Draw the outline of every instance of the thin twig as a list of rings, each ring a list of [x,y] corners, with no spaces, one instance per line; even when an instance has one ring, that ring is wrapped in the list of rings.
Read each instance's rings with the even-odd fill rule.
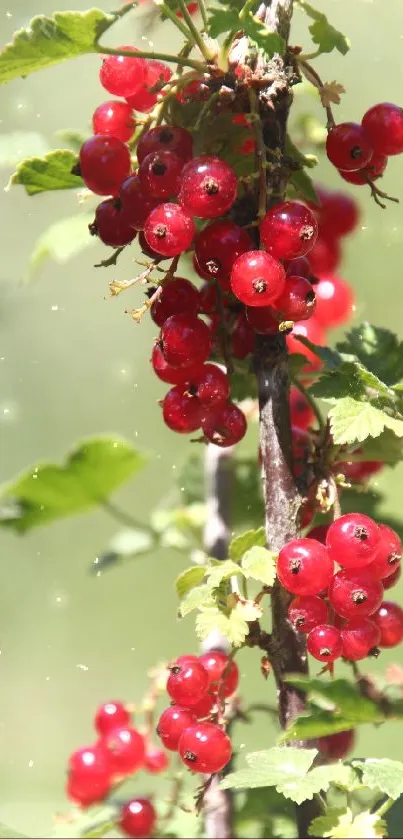
[[[123,251],[126,247],[126,244],[115,249],[110,257],[94,265],[95,268],[104,267],[109,267],[112,265],[116,265],[118,258]]]
[[[166,62],[179,64],[179,65],[191,67],[200,72],[205,72],[205,64],[199,61],[187,57],[175,56],[168,53],[163,53],[152,51],[135,51],[136,58],[144,58],[160,60]],[[102,55],[113,55],[127,57],[133,57],[133,53],[132,51],[109,47],[103,45],[98,42],[96,44],[96,51]],[[212,60],[210,56],[210,61]]]
[[[145,270],[135,277],[129,280],[112,280],[109,285],[111,296],[118,296],[122,292],[135,285],[146,282],[153,270],[156,266],[156,262],[152,261]]]
[[[211,63],[214,59],[214,54],[203,39],[194,23],[186,5],[185,0],[177,0],[180,11],[191,33],[193,39],[207,63]]]

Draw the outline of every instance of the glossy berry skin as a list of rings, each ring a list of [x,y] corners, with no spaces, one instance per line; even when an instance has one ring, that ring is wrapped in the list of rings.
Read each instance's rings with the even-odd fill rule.
[[[162,327],[167,318],[175,314],[197,314],[199,307],[199,293],[197,288],[188,280],[184,278],[176,277],[163,285],[161,294],[156,302],[152,304],[150,312],[152,319],[158,326]]]
[[[375,578],[369,567],[357,569],[344,569],[335,574],[329,585],[328,594],[331,605],[337,614],[348,620],[355,619],[361,619],[373,614],[379,607],[382,601],[383,589],[381,582]]]
[[[300,632],[309,633],[316,625],[326,623],[328,616],[328,609],[326,603],[319,597],[313,595],[302,597],[295,597],[290,604],[288,608],[288,618],[293,627]]]
[[[353,729],[337,732],[333,734],[317,738],[317,745],[322,761],[330,762],[346,758],[349,753],[353,750],[355,739],[355,730]]]
[[[280,315],[282,321],[294,321],[306,320],[310,318],[314,312],[316,307],[316,295],[313,287],[309,280],[303,277],[295,276],[287,276],[285,284],[282,293],[277,297],[273,305]]]
[[[133,839],[148,839],[154,831],[157,815],[155,810],[150,800],[142,798],[136,798],[125,804],[120,814],[119,823],[120,830],[127,836]]]
[[[180,663],[175,662],[170,668],[170,674],[167,681],[167,692],[170,697],[176,704],[191,708],[192,706],[197,704],[203,697],[207,689],[208,683],[208,675],[202,664],[198,661],[186,660]]]
[[[341,249],[339,239],[333,238],[326,238],[319,234],[315,244],[309,254],[310,262],[313,276],[318,276],[330,274],[336,271],[341,261]]]
[[[381,533],[378,526],[370,517],[357,513],[349,513],[341,516],[332,523],[328,529],[326,545],[329,554],[333,561],[347,568],[362,568],[374,560],[381,545]]]
[[[183,384],[191,380],[194,376],[198,375],[201,365],[197,364],[193,367],[173,367],[166,362],[161,348],[158,342],[154,344],[152,352],[151,361],[154,371],[158,377],[158,378],[167,383],[173,385]]]
[[[143,191],[154,199],[165,200],[172,196],[177,196],[180,185],[180,178],[184,163],[182,159],[174,152],[166,151],[162,152],[152,152],[144,158],[139,168],[139,179]]]
[[[384,465],[383,461],[344,461],[335,464],[334,469],[335,473],[340,472],[347,478],[347,480],[356,483],[363,483],[383,469]]]
[[[362,121],[362,125],[375,151],[388,156],[403,153],[403,109],[400,107],[391,103],[380,103],[369,109],[365,114]]]
[[[381,535],[381,543],[376,556],[370,567],[374,574],[379,578],[383,579],[388,577],[395,572],[402,559],[402,543],[397,533],[392,528],[380,523],[379,528]]]
[[[179,740],[179,753],[182,760],[193,772],[199,772],[210,774],[221,771],[228,763],[232,754],[232,748],[230,739],[226,733],[216,725],[208,722],[200,722],[186,729]]]
[[[252,240],[248,233],[229,219],[224,219],[213,222],[204,228],[197,236],[195,242],[195,256],[197,263],[197,270],[204,279],[217,279],[223,287],[228,288],[230,274],[234,263],[238,256],[253,248]]]
[[[131,108],[141,113],[148,113],[157,104],[159,93],[150,93],[150,88],[154,87],[161,80],[165,82],[169,81],[172,75],[170,68],[164,62],[157,60],[145,60],[145,77],[141,86],[134,95],[126,97],[127,101]]]
[[[129,174],[131,166],[130,152],[128,148],[121,140],[114,136],[102,135],[95,135],[84,142],[80,150],[79,161],[80,171],[86,186],[96,194],[105,195],[116,195],[122,182]]]
[[[315,286],[316,302],[315,317],[318,323],[325,328],[332,328],[343,324],[350,319],[354,311],[355,305],[355,298],[351,287],[340,277],[336,275],[330,275],[321,278]]]
[[[176,367],[193,367],[197,364],[206,361],[210,351],[211,342],[209,329],[206,323],[193,314],[183,314],[171,315],[163,324],[161,332],[161,345],[164,356],[169,365]]]
[[[159,774],[167,769],[169,762],[166,752],[160,748],[154,747],[146,752],[144,763],[144,769],[151,774]]]
[[[336,627],[326,624],[321,624],[312,629],[307,638],[307,648],[309,653],[317,660],[325,662],[332,662],[341,656],[342,650],[342,644],[340,632]]]
[[[308,538],[316,539],[318,541],[322,543],[320,544],[326,545],[326,538],[329,525],[318,525],[310,530],[307,535]]]
[[[205,693],[201,700],[190,708],[194,716],[198,720],[203,719],[209,716],[216,703],[216,697],[209,692]]]
[[[266,252],[254,250],[240,255],[234,262],[230,276],[231,288],[236,297],[248,306],[269,306],[281,293],[285,284],[285,270],[279,261]]]
[[[147,155],[153,152],[168,151],[174,152],[185,161],[191,158],[193,149],[193,142],[191,134],[185,129],[178,126],[173,126],[163,125],[152,129],[142,135],[137,146],[137,158],[140,165]]]
[[[138,731],[129,725],[114,728],[103,737],[101,742],[108,754],[112,773],[118,775],[123,775],[133,773],[143,764],[145,755],[145,746],[144,739]]]
[[[124,704],[118,701],[110,701],[99,706],[96,712],[94,720],[95,728],[100,736],[104,736],[117,727],[127,726],[130,722],[131,716]]]
[[[235,171],[223,160],[217,157],[207,156],[199,156],[188,162],[183,170],[181,178],[181,185],[178,200],[191,215],[206,219],[218,217],[226,213],[235,201],[237,190],[237,177]]]
[[[122,97],[133,95],[141,86],[144,82],[146,70],[146,65],[144,59],[136,57],[137,50],[132,45],[126,46],[125,45],[118,47],[119,50],[132,52],[134,57],[110,55],[103,58],[99,76],[101,84],[108,92],[114,95]]]
[[[382,583],[383,585],[384,591],[388,590],[393,587],[399,582],[401,575],[401,563],[399,563],[392,574],[387,577],[382,579]]]
[[[247,425],[246,419],[244,413],[238,406],[230,402],[228,402],[206,412],[202,419],[201,426],[206,439],[218,446],[225,448],[236,444],[245,436]]]
[[[199,372],[191,378],[189,378],[189,391],[197,400],[202,409],[209,409],[224,403],[228,400],[230,389],[230,382],[228,376],[217,364],[207,363],[201,367]]]
[[[122,215],[127,223],[136,230],[139,231],[143,229],[146,220],[158,203],[158,199],[153,199],[143,191],[138,174],[137,173],[130,176],[124,180],[120,187],[119,194]]]
[[[260,334],[276,334],[279,332],[280,314],[273,306],[247,306],[245,311],[247,321],[254,331]]]
[[[295,387],[291,387],[289,397],[290,411],[291,425],[303,430],[307,430],[315,422],[315,416],[312,408],[307,400],[301,392]]]
[[[116,199],[107,199],[99,204],[96,210],[94,222],[88,226],[92,235],[97,235],[103,243],[112,247],[120,247],[128,244],[136,237],[136,232],[133,227],[129,225],[123,215]]]
[[[366,618],[352,620],[346,623],[340,630],[342,642],[342,655],[346,660],[353,661],[360,660],[368,656],[371,650],[377,649],[380,639],[380,631],[374,621]]]
[[[321,196],[322,204],[319,215],[320,216],[319,227],[321,234],[326,238],[342,237],[350,234],[355,231],[358,225],[360,214],[358,204],[351,196],[344,192],[338,191],[333,191]]]
[[[111,771],[108,756],[102,746],[96,745],[82,748],[74,752],[69,758],[68,767],[67,796],[82,807],[86,807],[103,800],[109,794]]]
[[[384,601],[378,610],[373,616],[373,620],[376,624],[380,632],[380,637],[379,646],[382,648],[391,648],[400,644],[403,639],[403,610],[398,604],[388,601]]]
[[[294,594],[304,596],[318,594],[327,588],[332,578],[334,565],[323,545],[310,538],[291,539],[280,551],[277,564],[277,573],[280,583],[289,591]]]
[[[287,276],[301,276],[309,279],[311,275],[311,268],[309,260],[306,256],[301,256],[286,262],[285,267]]]
[[[133,134],[136,126],[132,113],[131,107],[125,102],[117,100],[110,100],[99,105],[93,113],[92,122],[94,134],[111,135],[116,137],[123,142],[127,142]]]
[[[337,125],[329,131],[326,143],[326,153],[331,163],[338,169],[344,171],[355,171],[362,168],[367,165],[372,156],[374,149],[367,134],[361,125],[349,122]]]
[[[178,384],[170,390],[166,394],[162,403],[163,419],[168,428],[178,433],[190,433],[200,428],[202,417],[202,410],[199,402],[194,396],[189,393],[188,384]]]
[[[186,251],[189,247],[193,239],[195,231],[194,223],[192,218],[184,209],[177,205],[172,203],[164,203],[157,206],[149,215],[144,225],[144,233],[146,241],[150,248],[157,253],[166,256],[174,256]]]
[[[365,185],[378,179],[382,176],[387,166],[388,160],[387,156],[374,152],[368,164],[363,168],[353,172],[343,172],[339,170],[339,173],[346,182],[356,185]]]
[[[295,201],[286,201],[275,205],[265,215],[260,226],[261,240],[265,249],[278,259],[289,260],[306,255],[312,247],[316,239],[318,231],[318,224],[315,216],[311,209],[301,202]]]
[[[192,710],[175,705],[171,705],[161,715],[158,722],[157,733],[166,749],[173,751],[177,751],[180,737],[185,729],[196,723],[196,715]],[[194,707],[197,707],[197,703]]]
[[[255,341],[255,334],[246,317],[244,312],[241,312],[235,321],[231,334],[231,350],[234,357],[239,359],[243,359],[253,352]]]
[[[200,312],[206,314],[213,314],[217,313],[217,307],[218,303],[217,298],[217,288],[215,283],[206,281],[199,290],[200,308]]]
[[[287,335],[286,341],[288,349],[290,353],[298,353],[304,355],[309,363],[305,369],[314,370],[320,369],[321,365],[321,361],[316,354],[298,340],[297,336],[300,335],[307,338],[314,344],[323,345],[324,341],[324,334],[320,325],[316,322],[315,318],[311,318],[307,321],[296,323],[291,333]]]
[[[235,691],[238,685],[239,679],[239,672],[238,667],[235,661],[229,662],[228,656],[220,650],[213,650],[200,656],[200,661],[206,669],[209,679],[209,690],[225,698],[231,696]]]

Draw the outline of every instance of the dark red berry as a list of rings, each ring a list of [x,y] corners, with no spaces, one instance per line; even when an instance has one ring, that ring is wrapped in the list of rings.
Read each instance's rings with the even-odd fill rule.
[[[199,772],[210,774],[221,771],[228,763],[232,754],[232,748],[230,739],[226,733],[215,724],[207,722],[200,722],[186,729],[181,736],[179,743],[179,753],[182,760],[193,772]]]
[[[351,287],[343,279],[336,275],[330,275],[321,278],[315,286],[316,302],[315,317],[318,323],[325,328],[335,327],[343,324],[351,318],[355,308],[355,298]]]
[[[340,632],[336,627],[327,624],[323,624],[315,627],[309,634],[307,640],[307,648],[310,654],[317,660],[327,662],[332,662],[341,656],[342,648],[342,644]]]
[[[290,406],[290,411],[291,425],[302,430],[306,430],[314,423],[315,417],[313,410],[306,398],[296,387],[291,387],[289,398]]]
[[[144,762],[144,769],[152,774],[159,774],[167,769],[169,762],[166,752],[160,748],[154,747],[147,750]]]
[[[198,703],[203,697],[207,689],[208,683],[208,675],[201,662],[197,661],[186,660],[179,663],[175,661],[170,668],[170,674],[167,681],[167,691],[169,696],[176,704],[183,705],[190,708]]]
[[[295,321],[306,320],[311,317],[315,310],[316,306],[316,295],[313,287],[309,280],[303,277],[293,276],[287,276],[285,284],[282,293],[275,300],[273,306],[279,314],[282,321]]]
[[[197,270],[204,279],[217,279],[225,288],[229,288],[229,278],[234,263],[238,256],[253,248],[253,242],[248,233],[229,219],[224,219],[213,222],[205,227],[197,236],[195,242],[195,257],[197,261]]]
[[[145,77],[141,86],[134,95],[126,97],[129,104],[133,109],[141,113],[148,113],[154,107],[158,100],[159,92],[151,93],[150,89],[157,85],[157,83],[169,81],[172,75],[172,71],[164,62],[157,60],[146,60],[145,65]]]
[[[96,730],[101,737],[109,733],[113,728],[127,726],[130,722],[131,716],[124,704],[118,701],[110,701],[99,706],[96,712],[94,722]]]
[[[311,275],[311,268],[310,263],[307,257],[303,256],[291,260],[286,262],[285,267],[287,276],[301,276],[310,279]]]
[[[209,690],[223,697],[229,697],[234,693],[238,685],[239,677],[239,671],[236,662],[232,660],[230,661],[227,655],[221,651],[217,650],[213,650],[200,656],[200,661],[206,669],[209,679]]]
[[[397,646],[403,639],[403,610],[398,604],[388,601],[384,601],[381,605],[377,612],[373,614],[372,619],[376,624],[380,632],[380,637],[379,646],[383,648],[389,648]]]
[[[280,316],[279,312],[272,306],[246,306],[246,318],[250,326],[256,332],[260,334],[276,334],[279,332]],[[277,299],[275,302],[277,308]]]
[[[148,154],[158,151],[171,151],[175,153],[184,160],[191,158],[193,149],[193,142],[191,134],[185,129],[179,126],[173,126],[163,125],[152,129],[143,134],[139,140],[136,151],[139,165]]]
[[[180,433],[190,433],[200,428],[202,417],[202,408],[197,398],[189,393],[188,384],[179,384],[168,391],[162,403],[163,417],[165,424],[173,431]]]
[[[230,279],[232,290],[236,297],[249,306],[269,306],[281,293],[285,283],[285,270],[279,261],[266,252],[254,250],[240,255],[233,264]]]
[[[217,312],[217,288],[215,282],[205,282],[199,291],[200,307],[200,312],[206,314],[213,314]]]
[[[217,364],[207,363],[202,366],[197,374],[188,379],[189,385],[189,392],[196,398],[203,409],[209,409],[228,401],[230,389],[230,382],[228,376]]]
[[[146,70],[146,65],[144,59],[136,57],[137,50],[132,46],[123,45],[117,48],[122,51],[133,53],[133,57],[127,56],[108,55],[104,56],[99,74],[101,85],[110,93],[117,96],[124,97],[133,95],[141,86],[144,82]]]
[[[120,815],[119,822],[119,826],[122,832],[131,839],[148,839],[154,831],[157,815],[155,810],[150,800],[142,798],[137,798],[131,800],[123,806]]]
[[[362,121],[362,125],[375,151],[381,154],[388,155],[395,155],[403,152],[403,109],[400,107],[391,103],[380,103],[369,109],[365,114]]]
[[[310,252],[309,257],[313,276],[318,276],[332,274],[338,267],[341,261],[341,249],[339,239],[333,238],[326,238],[319,234],[314,246]]]
[[[120,208],[118,200],[112,198],[101,202],[98,206],[95,213],[95,221],[88,227],[91,233],[98,236],[104,244],[114,247],[120,247],[128,244],[136,237],[136,232],[132,226],[128,224]]]
[[[323,545],[313,539],[304,538],[290,540],[280,551],[277,564],[277,574],[281,584],[289,591],[298,595],[309,595],[318,594],[327,588],[332,578],[334,565]]]
[[[149,215],[144,225],[144,233],[147,244],[151,247],[153,251],[164,256],[174,256],[186,251],[189,247],[193,239],[195,231],[194,223],[192,217],[181,207],[172,203],[165,203],[157,206]]]
[[[125,102],[117,100],[109,100],[98,106],[94,112],[92,119],[93,130],[94,134],[108,135],[112,135],[124,142],[128,141],[134,132],[136,125],[132,113],[132,108]]]
[[[344,461],[334,464],[334,473],[342,473],[347,479],[349,481],[356,483],[361,483],[366,481],[371,477],[381,471],[384,466],[383,461]]]
[[[312,596],[295,597],[290,604],[288,608],[288,619],[295,629],[308,634],[313,628],[319,624],[327,623],[328,615],[328,609],[326,603],[318,596],[310,595]]]
[[[354,746],[355,736],[355,730],[351,729],[317,738],[317,745],[322,761],[330,762],[345,758],[352,750]]]
[[[393,587],[399,582],[401,575],[401,563],[399,563],[392,574],[387,577],[382,579],[382,583],[385,591]]]
[[[216,699],[214,695],[210,693],[205,693],[201,700],[190,708],[192,712],[197,720],[205,718],[209,716],[216,703]]]
[[[177,751],[180,737],[184,730],[192,725],[196,722],[196,717],[194,712],[188,709],[175,705],[167,708],[160,716],[157,728],[157,733],[166,748],[172,751]],[[197,708],[198,704],[193,707]]]
[[[213,218],[225,214],[233,204],[237,194],[237,177],[235,171],[223,160],[217,157],[201,156],[193,159],[186,165],[182,173],[180,190],[178,200],[192,215],[202,218]]]
[[[144,193],[154,199],[158,199],[162,200],[178,194],[180,183],[180,178],[184,163],[183,159],[173,152],[169,151],[161,151],[157,152],[152,152],[143,159],[139,168],[139,180]]]
[[[362,168],[367,165],[372,155],[374,150],[368,135],[361,125],[349,122],[337,125],[329,131],[326,143],[326,151],[329,159],[335,167],[343,171],[354,171]]]
[[[231,334],[231,347],[232,353],[235,358],[242,359],[246,358],[253,351],[255,343],[255,333],[246,317],[244,312],[241,312],[235,320]],[[256,311],[260,311],[260,309],[256,309]]]
[[[347,660],[351,661],[360,660],[368,656],[371,650],[377,649],[380,639],[380,632],[377,626],[373,620],[359,618],[347,622],[341,629],[342,649],[342,656]]]
[[[143,191],[138,174],[136,173],[125,179],[121,185],[119,193],[122,215],[127,223],[136,230],[142,230],[146,220],[152,211],[157,205],[157,199],[152,199]]]
[[[397,533],[391,528],[383,524],[378,525],[381,536],[381,540],[379,548],[375,558],[370,567],[374,574],[378,577],[382,579],[386,578],[393,574],[402,559],[402,543]]]
[[[306,469],[309,460],[313,452],[313,443],[311,435],[306,430],[299,427],[291,427],[292,437],[292,449],[294,473],[296,477],[300,477]]]
[[[306,205],[296,201],[286,201],[275,205],[269,210],[263,219],[260,226],[261,239],[265,249],[278,259],[288,260],[305,255],[310,251],[316,239],[318,231],[318,225],[315,215]]]
[[[80,150],[79,161],[81,174],[87,187],[95,193],[102,195],[116,195],[122,182],[129,174],[131,166],[130,152],[128,148],[121,140],[114,136],[102,135],[95,135],[84,142]]]
[[[382,601],[383,589],[381,582],[375,578],[369,567],[357,569],[344,569],[335,574],[329,585],[328,593],[330,602],[335,612],[347,620],[363,618],[373,614],[379,607]]]
[[[209,90],[202,80],[198,79],[194,79],[180,89],[176,95],[177,100],[182,104],[187,104],[207,100],[209,96]]]
[[[110,766],[113,774],[120,775],[124,775],[129,774],[135,771],[143,764],[145,755],[145,745],[143,737],[137,730],[129,725],[114,728],[103,737],[102,744],[109,755]]]
[[[108,795],[110,788],[110,781],[111,771],[108,756],[102,746],[96,745],[82,748],[74,752],[69,758],[68,767],[67,796],[82,807],[86,807],[101,801]]]
[[[205,322],[193,314],[183,314],[171,315],[163,324],[161,332],[161,345],[164,356],[169,365],[180,367],[193,367],[198,363],[203,363],[208,358],[211,342],[209,329]]]
[[[169,384],[176,385],[185,383],[192,379],[192,377],[198,374],[201,366],[200,364],[196,364],[194,368],[182,367],[173,367],[167,363],[164,356],[161,348],[158,342],[154,344],[152,352],[151,362],[154,370],[159,379]]]
[[[310,530],[307,535],[308,538],[312,538],[322,543],[320,544],[326,545],[326,541],[327,533],[329,525],[318,525]]]
[[[299,335],[305,337],[313,343],[319,345],[323,345],[324,341],[324,334],[321,327],[313,317],[306,321],[296,323],[291,333],[287,335],[286,342],[290,353],[298,353],[304,355],[309,363],[306,369],[315,370],[320,369],[321,362],[318,356],[311,350],[300,342],[297,337]]]
[[[381,533],[376,523],[370,517],[357,513],[348,513],[335,520],[328,529],[326,546],[329,554],[333,561],[347,568],[360,568],[366,566],[374,560],[381,545]]]
[[[352,197],[346,193],[338,191],[328,192],[322,197],[322,204],[319,215],[319,227],[321,235],[325,238],[332,238],[344,236],[352,233],[357,227],[360,215],[359,208],[356,201]]]
[[[174,314],[197,314],[200,302],[199,293],[196,287],[188,280],[184,278],[176,277],[163,285],[161,294],[156,302],[152,304],[150,312],[153,320],[158,326],[162,327],[167,318]]]
[[[378,179],[382,176],[387,166],[388,160],[387,156],[385,155],[374,152],[366,167],[353,172],[344,172],[339,169],[339,173],[346,182],[356,185],[365,185]]]
[[[205,436],[209,441],[220,447],[228,447],[236,444],[245,436],[247,425],[245,416],[242,410],[235,403],[228,402],[213,409],[207,410],[202,419],[202,429]]]

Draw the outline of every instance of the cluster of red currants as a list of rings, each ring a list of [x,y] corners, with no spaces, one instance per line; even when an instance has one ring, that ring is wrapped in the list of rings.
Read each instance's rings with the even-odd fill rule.
[[[370,108],[363,117],[361,124],[349,122],[338,124],[331,128],[327,138],[326,149],[328,158],[337,169],[344,180],[355,185],[364,185],[373,182],[382,176],[386,168],[389,156],[403,153],[403,108],[390,103],[380,103]]]
[[[296,596],[289,605],[288,617],[295,629],[308,634],[307,645],[309,653],[320,661],[331,663],[340,656],[349,661],[359,660],[377,652],[378,647],[394,647],[403,640],[403,610],[395,603],[382,600],[384,591],[394,585],[399,580],[402,547],[399,537],[390,527],[377,523],[367,516],[357,513],[349,513],[335,520],[331,525],[314,528],[306,538],[292,540],[283,547],[279,554],[277,568],[278,578],[285,589]]]
[[[216,720],[222,718],[225,700],[235,692],[239,678],[238,668],[235,662],[220,650],[213,650],[199,656],[181,656],[170,666],[170,673],[167,683],[167,691],[173,703],[162,714],[157,725],[157,732],[166,748],[178,752],[184,764],[194,772],[212,774],[221,771],[230,761],[232,753],[231,741],[224,729]]]

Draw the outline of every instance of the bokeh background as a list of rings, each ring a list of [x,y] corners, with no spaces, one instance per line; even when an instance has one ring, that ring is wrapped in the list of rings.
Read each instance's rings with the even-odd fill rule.
[[[2,531],[0,569],[0,821],[31,836],[49,835],[54,811],[67,809],[63,791],[65,760],[70,751],[92,739],[91,720],[98,702],[114,697],[138,702],[147,684],[146,670],[159,661],[195,647],[192,620],[176,623],[173,578],[184,566],[183,559],[169,550],[159,551],[98,577],[89,575],[89,566],[119,528],[116,522],[104,512],[95,511],[19,537]],[[48,260],[34,276],[28,277],[28,263],[37,240],[53,221],[89,210],[79,206],[74,191],[28,198],[20,186],[8,192],[0,191],[0,480],[7,481],[29,464],[48,459],[60,461],[77,439],[101,432],[116,432],[151,453],[149,467],[117,494],[120,506],[145,522],[156,503],[168,493],[176,472],[188,452],[188,442],[164,428],[156,401],[163,391],[151,373],[148,360],[155,327],[146,319],[139,328],[124,313],[125,305],[137,305],[136,290],[116,299],[108,299],[108,280],[133,276],[132,257],[123,257],[116,268],[94,270],[93,264],[106,256],[98,243],[61,265]],[[317,67],[324,79],[341,81],[347,91],[336,111],[338,119],[359,120],[368,106],[383,100],[400,103],[403,84],[403,8],[401,0],[324,0],[318,4],[336,26],[350,37],[353,49],[343,58],[337,53],[318,59]],[[98,82],[99,57],[95,56],[75,60],[0,88],[0,180],[4,187],[13,168],[6,164],[12,154],[41,152],[61,144],[56,131],[69,128],[88,130],[91,112],[105,98]],[[402,205],[390,204],[385,212],[374,205],[365,189],[351,187],[363,210],[359,230],[346,245],[342,273],[355,287],[358,299],[357,323],[364,318],[402,333]],[[54,4],[48,0],[1,0],[1,38],[4,43],[35,14],[70,8],[66,0]],[[356,754],[401,758],[401,731],[392,723],[381,730],[361,729]],[[272,688],[259,677],[259,654],[240,654],[241,689],[246,698],[273,698]],[[385,470],[375,485],[386,494],[383,510],[396,518],[401,515],[403,467]],[[254,747],[272,744],[276,729],[261,716],[255,725],[238,731],[236,743]],[[109,43],[140,43],[146,25],[143,11],[108,36]],[[392,157],[383,184],[392,194],[403,196],[403,161]],[[316,179],[331,186],[344,187],[327,161],[321,159]],[[168,33],[175,48],[175,36],[169,23],[146,35],[166,50]],[[309,44],[302,14],[295,15],[293,42]],[[371,669],[383,670],[388,662],[401,659],[400,650],[385,653]],[[136,790],[158,789],[158,783],[139,775]],[[312,98],[298,99],[298,108],[321,114]],[[74,9],[87,9],[85,0],[75,0]]]

